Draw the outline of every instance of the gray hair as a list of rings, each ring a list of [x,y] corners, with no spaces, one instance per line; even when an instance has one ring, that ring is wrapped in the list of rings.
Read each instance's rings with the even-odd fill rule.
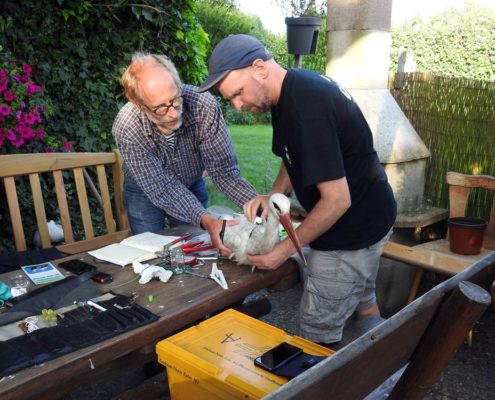
[[[138,77],[144,67],[152,65],[159,65],[169,72],[174,82],[179,89],[181,86],[181,81],[175,65],[167,56],[163,55],[146,53],[147,52],[137,52],[133,54],[131,63],[124,72],[121,78],[121,83],[123,87],[126,98],[131,101],[143,102],[138,83]]]

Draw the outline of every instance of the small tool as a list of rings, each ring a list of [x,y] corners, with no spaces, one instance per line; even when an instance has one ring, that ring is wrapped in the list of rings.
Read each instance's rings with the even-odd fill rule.
[[[186,233],[186,234],[180,237],[175,239],[168,243],[164,245],[163,249],[164,251],[168,250],[174,245],[178,243],[186,240],[192,236],[192,233]]]
[[[211,245],[206,245],[200,246],[205,243],[203,242],[205,241],[193,241],[195,242],[191,242],[185,243],[179,246],[183,251],[185,254],[198,252],[215,249],[215,246]]]
[[[222,271],[217,267],[217,263],[212,263],[212,268],[211,272],[210,277],[218,283],[224,290],[228,290],[228,286]]]
[[[108,310],[97,303],[91,300],[87,300],[86,303],[89,306],[91,306],[101,311],[106,311]]]

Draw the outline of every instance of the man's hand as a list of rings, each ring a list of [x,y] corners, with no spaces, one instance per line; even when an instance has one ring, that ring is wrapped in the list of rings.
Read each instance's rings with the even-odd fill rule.
[[[254,266],[260,269],[273,270],[277,269],[281,265],[296,251],[290,240],[285,239],[280,242],[269,252],[265,254],[259,255],[248,255],[247,260]]]
[[[249,222],[254,222],[258,210],[261,205],[262,211],[261,217],[264,221],[266,219],[268,212],[268,204],[269,196],[265,195],[258,195],[251,199],[251,200],[244,204],[243,209],[244,213]]]
[[[220,233],[222,229],[223,223],[224,220],[218,219],[209,213],[205,213],[201,218],[201,224],[203,228],[207,230],[210,236],[212,243],[212,245],[219,249],[222,255],[226,256],[230,256],[232,253],[231,249],[230,249],[224,245],[220,237]],[[238,220],[230,220],[226,222],[226,226],[229,226],[238,224]]]

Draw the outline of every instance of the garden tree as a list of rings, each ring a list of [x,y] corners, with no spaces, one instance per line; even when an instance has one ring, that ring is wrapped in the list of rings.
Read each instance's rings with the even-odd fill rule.
[[[44,88],[44,94],[49,96],[54,106],[54,115],[45,124],[47,140],[59,138],[68,139],[77,151],[108,151],[114,144],[110,133],[113,120],[124,100],[119,79],[133,52],[143,50],[168,54],[176,64],[183,80],[188,83],[197,84],[201,82],[206,73],[206,51],[208,38],[194,14],[194,2],[190,0],[148,0],[144,2],[117,0],[106,2],[83,0],[31,1],[1,0],[0,5],[0,47],[20,62],[32,65],[32,78]]]
[[[219,41],[230,34],[238,34],[243,33],[259,37],[265,34],[263,26],[259,17],[245,14],[238,9],[235,0],[200,0],[195,2],[195,12],[203,28],[208,35],[210,41],[207,56],[209,56],[212,50]]]
[[[430,72],[458,77],[486,80],[495,80],[495,11],[486,7],[467,3],[465,11],[450,9],[440,16],[434,17],[425,22],[415,18],[402,26],[392,29],[391,70],[396,71],[400,48],[406,47],[412,51],[418,71]]]
[[[289,13],[289,16],[295,17],[302,16],[320,16],[326,14],[326,10],[327,0],[275,0],[275,3]]]

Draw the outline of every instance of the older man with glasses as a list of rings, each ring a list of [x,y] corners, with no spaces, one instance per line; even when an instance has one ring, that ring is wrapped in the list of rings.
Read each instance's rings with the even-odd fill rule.
[[[219,189],[240,207],[258,194],[252,186],[241,177],[235,153],[219,105],[211,94],[199,94],[194,86],[182,84],[174,64],[164,55],[136,53],[121,79],[128,102],[119,112],[113,124],[112,132],[124,159],[124,192],[131,229],[134,235],[146,231],[156,232],[166,228],[165,219],[172,226],[183,223],[199,224],[209,231],[214,245],[227,252],[220,239],[221,222],[206,211],[208,196],[203,176],[205,170]]]

